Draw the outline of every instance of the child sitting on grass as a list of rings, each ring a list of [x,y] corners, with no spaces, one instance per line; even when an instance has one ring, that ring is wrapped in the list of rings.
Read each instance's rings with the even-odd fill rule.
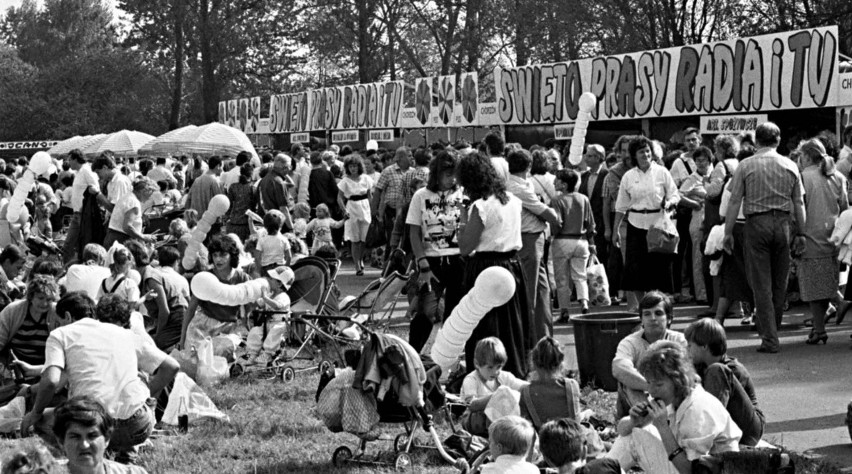
[[[544,459],[549,465],[557,469],[559,474],[619,474],[623,473],[617,460],[607,458],[595,459],[588,462],[589,448],[585,428],[575,420],[568,418],[563,418],[547,422],[541,429],[539,436],[539,448]]]
[[[262,325],[253,327],[249,332],[246,342],[246,353],[243,357],[242,363],[246,365],[260,365],[265,366],[270,364],[280,349],[282,343],[286,339],[289,325],[288,321],[290,309],[290,298],[286,292],[293,284],[295,277],[294,272],[288,266],[280,266],[272,270],[268,270],[264,276],[269,283],[270,293],[257,302],[257,309],[280,312],[270,316],[266,323],[267,337],[263,338],[264,329]]]
[[[504,385],[512,389],[520,391],[528,382],[518,379],[511,372],[501,370],[508,358],[505,347],[497,337],[489,337],[479,341],[476,346],[474,356],[474,362],[476,370],[468,374],[463,381],[460,395],[463,401],[468,404],[468,411],[463,417],[462,423],[464,428],[473,434],[484,435],[488,427],[488,420],[484,411],[493,394],[499,387]]]
[[[260,274],[264,276],[267,271],[282,265],[289,265],[291,258],[291,251],[289,242],[280,231],[285,220],[283,213],[277,210],[272,210],[267,212],[263,219],[264,228],[266,229],[267,235],[259,238],[255,252],[255,261],[259,266],[261,271]]]
[[[689,325],[684,334],[688,343],[687,347],[697,373],[700,377],[703,388],[718,399],[725,407],[733,420],[742,431],[741,445],[754,446],[760,441],[765,427],[765,417],[758,405],[754,386],[747,370],[739,361],[727,355],[726,333],[724,327],[713,318],[702,318]]]
[[[318,249],[325,245],[333,245],[331,229],[335,229],[343,227],[345,220],[336,221],[330,217],[330,212],[327,204],[319,204],[316,209],[316,217],[309,222],[306,228],[306,232],[313,233],[313,244],[310,253],[315,254]]]
[[[481,472],[485,474],[538,474],[539,470],[537,466],[527,461],[526,458],[534,444],[535,432],[529,421],[517,416],[505,416],[495,421],[489,429],[489,449],[494,462],[482,465]]]

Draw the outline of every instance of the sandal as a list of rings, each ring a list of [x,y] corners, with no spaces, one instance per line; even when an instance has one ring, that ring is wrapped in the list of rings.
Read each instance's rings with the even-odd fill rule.
[[[818,333],[812,330],[805,342],[806,344],[810,345],[827,344],[827,339],[828,337],[826,332]]]

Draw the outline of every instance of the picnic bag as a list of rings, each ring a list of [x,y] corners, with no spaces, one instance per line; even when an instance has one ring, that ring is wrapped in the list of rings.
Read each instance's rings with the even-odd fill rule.
[[[596,255],[592,254],[589,259],[589,263],[587,269],[587,276],[589,291],[589,300],[592,305],[599,306],[611,306],[611,299],[609,293],[609,285],[605,267],[598,259]]]
[[[664,211],[648,230],[646,239],[647,241],[647,249],[649,253],[676,254],[678,245],[680,239],[674,221],[670,218],[669,213]]]
[[[369,225],[365,241],[365,247],[369,249],[380,247],[384,246],[387,242],[387,241],[382,224],[375,219],[373,219]]]

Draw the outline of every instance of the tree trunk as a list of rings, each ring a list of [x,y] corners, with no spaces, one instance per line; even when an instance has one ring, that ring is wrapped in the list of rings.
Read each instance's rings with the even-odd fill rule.
[[[479,47],[479,20],[480,16],[481,0],[467,0],[467,15],[465,27],[465,40],[467,44],[467,56],[466,71],[478,71]]]
[[[184,0],[174,0],[174,15],[175,47],[174,51],[175,59],[174,82],[169,122],[169,130],[174,130],[180,126],[180,116],[183,92],[182,88],[184,61],[184,35],[183,31],[184,23]]]
[[[516,33],[515,38],[516,60],[516,66],[521,66],[527,64],[529,60],[529,52],[526,37],[526,25],[523,18],[529,13],[525,11],[526,6],[524,0],[515,0]]]
[[[359,82],[364,83],[372,82],[372,75],[369,70],[369,53],[368,49],[369,33],[368,29],[370,24],[370,12],[368,8],[369,0],[357,0],[356,3],[358,18],[358,64]]]
[[[210,12],[208,0],[199,0],[199,17],[200,21],[199,30],[199,47],[201,55],[202,75],[202,104],[204,120],[207,122],[217,121],[218,111],[219,92],[215,74],[215,62],[213,56],[212,38],[211,37]]]

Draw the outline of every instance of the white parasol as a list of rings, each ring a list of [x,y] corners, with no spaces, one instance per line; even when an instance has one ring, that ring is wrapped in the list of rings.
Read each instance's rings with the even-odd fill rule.
[[[114,155],[119,156],[136,155],[140,147],[156,138],[151,135],[136,131],[122,130],[108,135],[90,144],[82,150],[85,155],[98,155],[106,151],[111,151]]]
[[[61,155],[66,154],[75,149],[83,149],[88,146],[106,136],[105,134],[77,136],[61,141],[53,147],[46,151],[53,157],[57,157]]]
[[[155,155],[165,155],[171,153],[167,150],[172,142],[181,141],[183,137],[189,134],[199,127],[192,125],[188,125],[183,127],[175,129],[157,137],[144,145],[138,150],[138,154],[150,156]]]
[[[254,159],[258,157],[256,150],[246,134],[240,130],[217,122],[213,122],[183,134],[172,141],[162,142],[159,146],[164,153],[181,154],[226,155],[235,155],[242,151],[249,151]]]

